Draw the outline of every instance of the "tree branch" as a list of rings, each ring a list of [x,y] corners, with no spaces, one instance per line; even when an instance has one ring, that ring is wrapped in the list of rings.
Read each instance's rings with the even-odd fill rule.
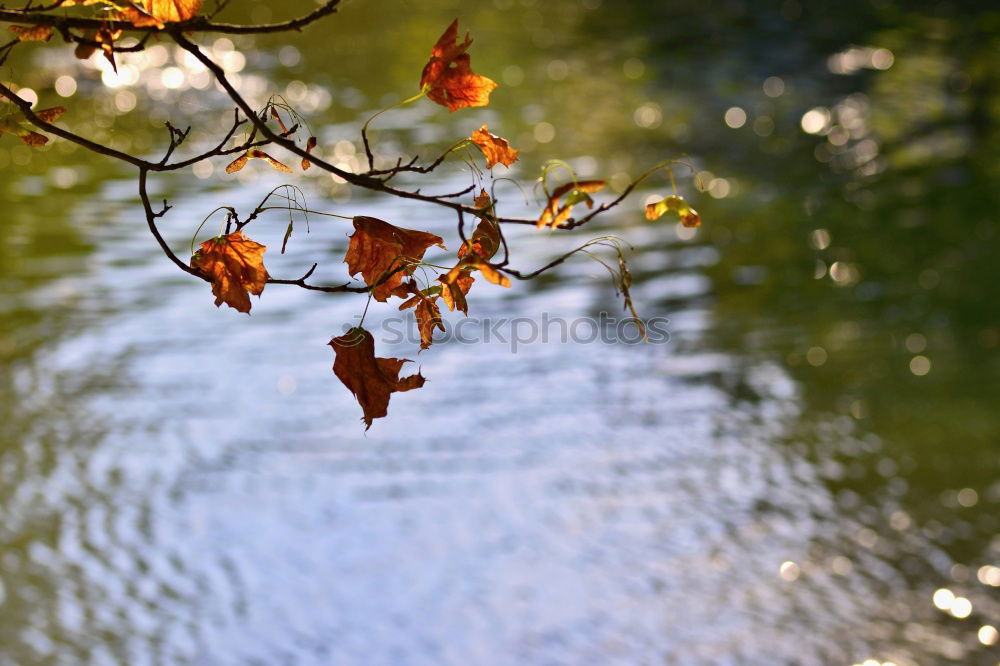
[[[329,0],[307,15],[279,23],[256,25],[247,25],[223,23],[214,23],[209,19],[201,16],[195,17],[187,21],[167,24],[166,29],[178,29],[188,33],[201,32],[209,32],[229,34],[264,34],[291,31],[299,31],[322,18],[337,12],[340,0]],[[0,22],[51,26],[59,30],[69,29],[90,30],[104,29],[152,33],[161,31],[154,27],[136,27],[130,21],[97,19],[83,17],[63,16],[46,13],[59,8],[59,3],[47,7],[30,10],[0,9]]]

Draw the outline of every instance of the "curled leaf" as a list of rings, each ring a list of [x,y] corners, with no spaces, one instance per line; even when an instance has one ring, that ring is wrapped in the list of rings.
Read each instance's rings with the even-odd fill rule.
[[[74,55],[77,59],[86,60],[90,58],[96,51],[96,46],[90,44],[78,43],[74,50]],[[92,40],[94,35],[89,35]]]
[[[263,257],[266,247],[245,237],[240,230],[230,234],[210,239],[202,243],[199,250],[191,259],[191,266],[200,270],[211,279],[213,293],[216,297],[215,305],[220,306],[223,302],[241,312],[249,313],[251,306],[249,294],[261,295],[269,275],[263,266]]]
[[[86,36],[87,43],[79,43],[74,50],[74,54],[78,59],[85,60],[90,58],[99,47],[104,56],[112,66],[113,70],[117,73],[117,66],[114,54],[114,42],[122,36],[123,30],[111,30],[103,26],[95,32]]]
[[[231,162],[226,168],[226,173],[233,173],[241,171],[250,159],[262,159],[275,169],[283,172],[292,173],[292,169],[259,149],[251,149]]]
[[[423,291],[418,288],[414,281],[411,280],[397,288],[396,295],[415,294],[399,306],[400,311],[415,307],[415,314],[421,339],[421,350],[429,348],[433,341],[433,333],[435,328],[445,331],[440,310],[436,302],[440,295],[429,296],[427,292],[440,291],[439,287]]]
[[[594,180],[592,181],[579,181],[567,183],[555,189],[552,193],[537,223],[538,228],[548,227],[555,228],[570,218],[572,206],[584,201],[590,209],[594,206],[589,194],[599,191],[605,187],[606,182],[602,180]],[[565,200],[562,195],[566,195]]]
[[[490,196],[485,189],[481,189],[481,192],[474,198],[474,207],[483,211],[488,211],[493,207],[493,202]]]
[[[443,239],[436,235],[421,231],[400,228],[375,218],[360,216],[353,219],[355,233],[351,235],[348,251],[344,260],[348,265],[349,274],[353,276],[360,272],[366,284],[372,287],[372,297],[384,303],[402,281],[403,276],[412,272],[414,264],[419,262],[428,248],[435,244],[444,250]]]
[[[87,43],[78,43],[74,51],[75,57],[82,60],[89,59],[99,47],[107,60],[112,66],[113,70],[117,73],[117,66],[114,55],[114,42],[122,36],[123,30],[110,30],[109,28],[103,27],[92,33],[85,36]]]
[[[16,25],[12,25],[7,29],[18,36],[19,41],[49,41],[53,33],[53,27],[45,25],[24,26]]]
[[[487,161],[486,167],[491,168],[498,163],[508,167],[518,159],[519,150],[512,149],[506,140],[489,132],[486,124],[482,124],[481,129],[473,131],[470,137],[473,142],[480,147]]]
[[[617,286],[624,299],[624,307],[631,313],[633,322],[636,326],[644,341],[648,342],[647,332],[644,324],[637,312],[631,297],[630,289],[632,282],[632,277],[627,265],[624,255],[621,248],[617,248],[619,261],[619,278]]]
[[[432,49],[430,59],[423,69],[420,86],[427,91],[427,96],[433,101],[448,108],[452,111],[466,107],[485,106],[489,104],[489,95],[498,85],[489,78],[474,73],[471,69],[471,58],[466,52],[472,41],[467,33],[464,42],[458,43],[458,19],[455,19],[442,35]]]
[[[657,219],[669,211],[676,213],[682,225],[686,227],[696,227],[700,226],[701,222],[699,214],[679,195],[670,195],[657,202],[647,204],[645,208],[645,217],[649,220],[653,220]]]
[[[374,419],[386,416],[391,393],[421,388],[426,380],[419,373],[402,378],[398,375],[403,365],[409,359],[387,358],[375,358],[374,340],[371,334],[361,327],[355,327],[342,336],[332,338],[328,344],[333,348],[335,355],[333,370],[338,379],[353,393],[363,410],[363,419],[368,430]]]
[[[468,316],[468,305],[465,297],[474,282],[474,278],[462,269],[464,265],[460,264],[446,274],[440,275],[437,279],[442,283],[441,290],[441,297],[450,311],[459,310]]]
[[[470,251],[483,259],[488,260],[496,254],[501,244],[501,238],[499,225],[492,213],[492,201],[484,189],[475,199],[475,206],[482,211],[479,215],[481,219],[471,237],[459,248],[457,255],[459,259],[464,258]]]
[[[420,300],[415,310],[415,314],[421,338],[421,350],[426,349],[431,346],[432,342],[433,332],[435,328],[445,331],[440,310],[434,299],[424,297]]]
[[[482,273],[484,278],[490,282],[499,286],[509,288],[511,285],[510,279],[489,263],[478,258],[466,259],[466,265],[474,269],[478,269]]]
[[[306,153],[311,155],[312,150],[317,146],[318,142],[317,138],[314,136],[310,136],[307,142],[306,147]],[[312,165],[311,161],[306,158],[302,158],[301,163],[301,167],[303,171],[308,170]]]

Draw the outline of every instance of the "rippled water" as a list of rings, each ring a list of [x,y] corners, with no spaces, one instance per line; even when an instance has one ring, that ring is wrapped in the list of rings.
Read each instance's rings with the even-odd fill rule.
[[[364,433],[358,405],[332,374],[328,339],[360,315],[361,300],[269,287],[249,317],[213,307],[208,286],[176,272],[141,226],[130,174],[70,162],[81,184],[62,190],[57,177],[6,169],[0,333],[0,664],[316,664],[655,664],[701,665],[956,664],[995,666],[1000,658],[986,628],[1000,626],[997,421],[995,269],[982,256],[997,238],[975,153],[947,164],[953,180],[913,171],[866,186],[880,197],[910,191],[906,206],[874,209],[887,231],[841,227],[841,198],[816,189],[829,177],[809,146],[784,172],[762,173],[743,162],[758,138],[739,138],[720,152],[715,143],[726,107],[741,103],[737,94],[715,91],[715,126],[698,160],[744,186],[743,196],[697,196],[707,225],[693,239],[681,240],[672,225],[644,225],[631,210],[607,223],[634,246],[635,297],[644,315],[669,317],[670,342],[652,345],[550,340],[511,348],[510,341],[444,342],[417,356],[414,342],[393,343],[380,324],[395,311],[371,309],[366,319],[383,355],[412,357],[429,381],[423,389],[393,396],[389,415]],[[595,316],[621,310],[601,266],[580,260],[540,284],[475,285],[473,314],[487,319]],[[247,209],[278,181],[271,177],[227,188],[187,175],[153,182],[176,206],[163,225],[174,248],[186,247],[196,222],[223,200]],[[308,236],[300,224],[285,256],[268,251],[270,273],[295,277],[314,261],[326,260],[317,279],[337,281],[347,222],[314,219]],[[356,210],[415,228],[447,230],[435,210],[318,190],[318,207]],[[536,266],[556,251],[529,229],[510,233],[519,265]],[[498,2],[489,30],[498,34],[546,13]],[[958,240],[914,223],[915,215],[939,211],[941,193],[948,194],[948,223],[965,227]],[[861,267],[858,286],[836,284],[825,270],[836,260]],[[280,216],[253,235],[275,249],[284,230]],[[612,34],[646,34],[635,23],[617,27],[635,8],[605,19]],[[540,121],[518,107],[499,116],[528,128]],[[816,227],[833,234],[832,256],[815,249]],[[467,182],[457,169],[432,185],[450,191]],[[435,118],[424,108],[413,132],[435,134]],[[642,57],[649,69],[666,56],[653,44]],[[916,354],[931,359],[930,374],[911,372]],[[596,39],[585,21],[574,28],[580,39]],[[670,103],[650,91],[673,126]],[[703,95],[705,84],[687,83],[690,96]],[[333,84],[336,101],[355,95]],[[802,140],[795,125],[777,134]],[[635,55],[610,50],[614,63]],[[893,44],[901,68],[908,51]]]

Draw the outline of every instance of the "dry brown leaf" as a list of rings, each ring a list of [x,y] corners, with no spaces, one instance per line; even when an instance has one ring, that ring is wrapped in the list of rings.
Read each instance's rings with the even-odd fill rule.
[[[493,202],[485,189],[481,189],[481,193],[475,197],[474,206],[482,212],[478,214],[481,219],[471,237],[458,249],[457,256],[460,260],[465,257],[470,250],[475,254],[487,260],[494,256],[501,246],[501,238],[499,226],[492,212]]]
[[[328,344],[333,348],[335,355],[333,372],[353,394],[363,409],[363,419],[368,430],[374,419],[386,416],[391,393],[421,388],[425,380],[419,373],[402,378],[398,376],[402,366],[409,359],[387,358],[375,358],[374,339],[369,332],[358,326],[343,335],[332,339]]]
[[[471,70],[470,57],[466,52],[472,41],[467,33],[464,42],[458,43],[458,19],[455,19],[442,35],[432,49],[431,56],[423,70],[420,85],[422,89],[426,89],[428,98],[437,103],[448,107],[451,112],[464,107],[485,106],[489,104],[489,95],[498,85],[490,79],[476,74]]]
[[[14,25],[10,25],[8,30],[17,35],[20,41],[49,41],[53,33],[53,27],[45,25],[26,26]]]
[[[310,155],[317,145],[319,140],[314,136],[310,136],[307,142],[306,147],[306,153]],[[311,161],[306,158],[302,158],[301,167],[303,171],[308,170],[312,165]]]
[[[442,283],[441,292],[442,299],[450,311],[459,310],[468,316],[468,305],[466,297],[474,281],[473,277],[463,270],[463,264],[460,264],[446,274],[440,275],[437,279]]]
[[[426,349],[431,346],[433,339],[433,332],[435,328],[445,331],[440,310],[434,299],[425,297],[420,300],[415,309],[415,314],[421,338],[421,350]]]
[[[114,42],[122,36],[123,30],[111,30],[108,28],[101,28],[90,38],[98,44],[105,58],[112,66],[113,70],[117,73],[117,66],[114,53]],[[81,59],[86,59],[91,56],[95,50],[93,46],[80,44],[75,51],[75,55]]]
[[[276,108],[272,106],[270,109],[272,119],[276,120],[280,128],[283,135],[287,135],[289,131],[279,114]]]
[[[86,60],[90,58],[96,51],[96,47],[89,44],[83,44],[81,43],[76,46],[74,50],[74,54],[77,59]],[[89,38],[93,39],[94,35],[90,35]]]
[[[491,168],[498,163],[508,167],[518,160],[519,150],[511,148],[506,140],[489,132],[486,124],[482,124],[481,129],[473,131],[470,138],[482,151],[487,161],[486,167]]]
[[[481,192],[474,198],[474,203],[475,208],[485,211],[488,211],[493,206],[493,202],[490,196],[485,189],[481,189]]]
[[[226,165],[226,173],[235,173],[247,165],[250,160],[250,156],[248,153],[244,153]]]
[[[28,146],[35,147],[42,147],[48,142],[49,138],[33,129],[22,112],[19,111],[0,120],[0,137],[5,133],[11,133]],[[57,106],[35,112],[36,117],[45,122],[53,122],[65,113],[65,107]]]
[[[35,115],[41,120],[49,123],[53,122],[62,116],[65,112],[66,108],[62,106],[58,106],[40,110],[35,112]]]
[[[40,147],[45,145],[49,141],[48,137],[34,131],[27,131],[22,134],[17,135],[20,140],[27,145],[33,147]]]
[[[405,296],[412,293],[412,297],[402,303],[399,307],[400,312],[415,307],[415,316],[421,338],[421,350],[429,348],[433,341],[433,332],[435,328],[445,331],[440,310],[436,302],[440,296],[429,296],[421,291],[412,279],[399,287],[394,291],[394,295]]]
[[[249,313],[251,306],[249,294],[260,296],[269,277],[263,263],[263,257],[266,247],[245,237],[240,230],[226,235],[210,239],[202,243],[199,250],[191,259],[191,266],[200,270],[211,279],[213,293],[216,297],[215,305],[220,306],[223,302],[241,312]]]
[[[442,238],[426,232],[400,228],[375,218],[361,216],[353,218],[355,233],[351,235],[348,251],[344,260],[348,265],[349,274],[353,276],[360,272],[366,284],[373,288],[372,295],[375,300],[385,302],[406,275],[412,272],[413,267],[408,265],[418,263],[428,248],[435,244],[445,250]]]
[[[292,169],[259,149],[253,149],[248,151],[231,162],[226,168],[226,173],[234,173],[240,171],[248,163],[249,159],[262,159],[275,169],[283,172],[292,173]]]
[[[235,173],[243,169],[249,160],[250,158],[248,153],[244,153],[232,161],[226,168],[226,173]]]
[[[250,150],[249,156],[254,159],[261,159],[265,161],[273,168],[277,170],[289,173],[293,173],[292,169],[281,162],[273,158],[262,150]]]
[[[466,260],[465,262],[467,266],[473,269],[477,269],[482,273],[484,278],[488,281],[499,286],[509,288],[511,283],[509,278],[487,262],[474,257]]]
[[[548,227],[555,228],[570,218],[572,207],[577,203],[585,202],[590,209],[594,206],[589,194],[599,191],[605,187],[606,182],[602,180],[594,180],[592,181],[579,181],[567,183],[555,189],[552,193],[537,223],[538,228]],[[568,193],[565,201],[560,202],[561,198]]]

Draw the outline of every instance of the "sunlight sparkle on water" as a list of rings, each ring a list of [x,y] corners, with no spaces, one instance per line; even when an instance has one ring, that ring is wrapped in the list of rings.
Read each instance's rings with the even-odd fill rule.
[[[66,75],[61,75],[55,80],[54,85],[56,93],[62,97],[70,97],[76,93],[78,87],[76,81],[72,76]]]
[[[725,112],[724,119],[725,124],[729,127],[735,129],[743,127],[746,123],[747,119],[747,113],[742,108],[734,106],[730,108]]]
[[[799,578],[801,571],[799,565],[792,561],[786,561],[780,565],[779,573],[782,578],[787,581],[794,581]]]
[[[951,605],[949,612],[955,617],[961,619],[967,618],[972,613],[973,607],[971,601],[964,597],[956,597]]]
[[[909,368],[912,374],[919,376],[923,376],[929,373],[931,369],[931,361],[925,356],[919,355],[912,358],[909,364]]]
[[[800,124],[803,130],[809,134],[819,134],[829,127],[830,119],[830,113],[828,109],[821,107],[817,107],[808,111],[802,116]]]
[[[956,598],[954,594],[946,588],[936,590],[933,596],[933,602],[936,607],[942,611],[946,611],[950,609]]]
[[[977,571],[977,578],[981,583],[995,587],[1000,586],[1000,567],[989,565],[982,565]]]

